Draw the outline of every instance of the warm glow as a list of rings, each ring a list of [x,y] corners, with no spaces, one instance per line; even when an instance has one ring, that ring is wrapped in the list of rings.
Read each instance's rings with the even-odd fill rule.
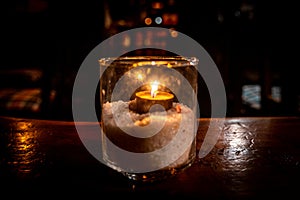
[[[161,2],[153,2],[152,4],[152,8],[155,9],[162,9],[163,7],[163,3]]]
[[[152,19],[148,17],[145,19],[145,24],[147,25],[151,25],[152,23]]]
[[[162,20],[165,25],[173,25],[173,26],[178,24],[178,14],[176,13],[164,13],[162,16]]]
[[[139,73],[137,75],[137,79],[141,81],[142,79],[143,81],[143,75]]]
[[[123,46],[125,47],[129,47],[131,44],[131,40],[129,36],[130,35],[125,35],[125,37],[123,39]]]
[[[159,83],[158,81],[154,81],[151,85],[151,96],[153,99],[156,95],[158,91],[158,87]]]
[[[28,129],[28,128],[32,126],[32,124],[31,123],[23,122],[18,122],[17,127],[18,125],[18,129],[24,131]]]
[[[175,30],[170,30],[171,37],[176,38],[178,36],[178,32]]]

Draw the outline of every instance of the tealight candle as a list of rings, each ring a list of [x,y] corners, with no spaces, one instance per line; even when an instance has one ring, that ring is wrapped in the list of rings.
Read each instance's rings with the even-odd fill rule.
[[[171,108],[173,103],[174,95],[168,92],[158,91],[158,84],[160,84],[156,81],[151,84],[151,91],[142,91],[138,92],[135,94],[136,98],[136,111],[139,113],[147,113],[153,105],[158,104],[162,106],[167,110]]]

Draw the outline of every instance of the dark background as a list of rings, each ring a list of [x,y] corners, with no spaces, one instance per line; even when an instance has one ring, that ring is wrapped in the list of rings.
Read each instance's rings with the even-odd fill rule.
[[[298,51],[296,30],[298,23],[296,5],[288,1],[252,0],[239,0],[227,1],[215,0],[203,1],[181,0],[105,0],[80,0],[76,1],[66,0],[21,0],[9,1],[1,1],[1,55],[0,67],[1,89],[7,89],[10,85],[16,88],[29,87],[36,87],[41,88],[41,108],[38,113],[27,112],[21,109],[9,109],[4,106],[8,103],[2,99],[1,115],[6,115],[69,120],[72,120],[71,105],[71,100],[73,81],[83,60],[93,48],[107,38],[119,32],[133,28],[147,26],[144,21],[145,17],[156,17],[165,14],[175,14],[178,20],[174,23],[151,24],[157,26],[173,28],[193,38],[206,49],[216,63],[223,78],[227,94],[227,116],[268,116],[299,115],[299,78],[297,72],[299,66],[297,58]],[[41,71],[43,75],[37,83],[31,84],[22,82],[22,73],[17,76],[7,77],[7,71],[16,70],[37,69]],[[260,108],[254,108],[249,102],[245,102],[242,98],[244,85],[260,86]],[[200,101],[204,117],[209,117],[209,101]],[[271,89],[274,85],[280,89],[280,100],[276,101],[272,96]],[[0,98],[7,100],[4,96],[0,92]],[[205,85],[200,85],[200,89],[205,90]]]

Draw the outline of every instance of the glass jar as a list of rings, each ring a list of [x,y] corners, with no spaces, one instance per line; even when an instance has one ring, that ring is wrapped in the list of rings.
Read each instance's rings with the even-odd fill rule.
[[[197,97],[197,79],[198,75],[196,67],[198,64],[198,59],[194,57],[170,56],[125,56],[116,58],[102,58],[99,60],[101,76],[100,79],[100,114],[103,160],[108,166],[121,173],[130,179],[137,181],[153,181],[162,179],[174,175],[190,166],[196,158],[196,142],[195,138],[198,126],[197,115],[198,108]]]

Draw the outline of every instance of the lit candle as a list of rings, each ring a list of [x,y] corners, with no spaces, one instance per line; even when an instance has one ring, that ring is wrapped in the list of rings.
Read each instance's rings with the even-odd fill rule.
[[[153,105],[158,104],[162,106],[167,110],[171,108],[173,103],[174,95],[168,92],[158,91],[158,88],[159,82],[155,81],[151,84],[151,90],[149,91],[141,91],[136,93],[136,111],[139,113],[147,113]]]

